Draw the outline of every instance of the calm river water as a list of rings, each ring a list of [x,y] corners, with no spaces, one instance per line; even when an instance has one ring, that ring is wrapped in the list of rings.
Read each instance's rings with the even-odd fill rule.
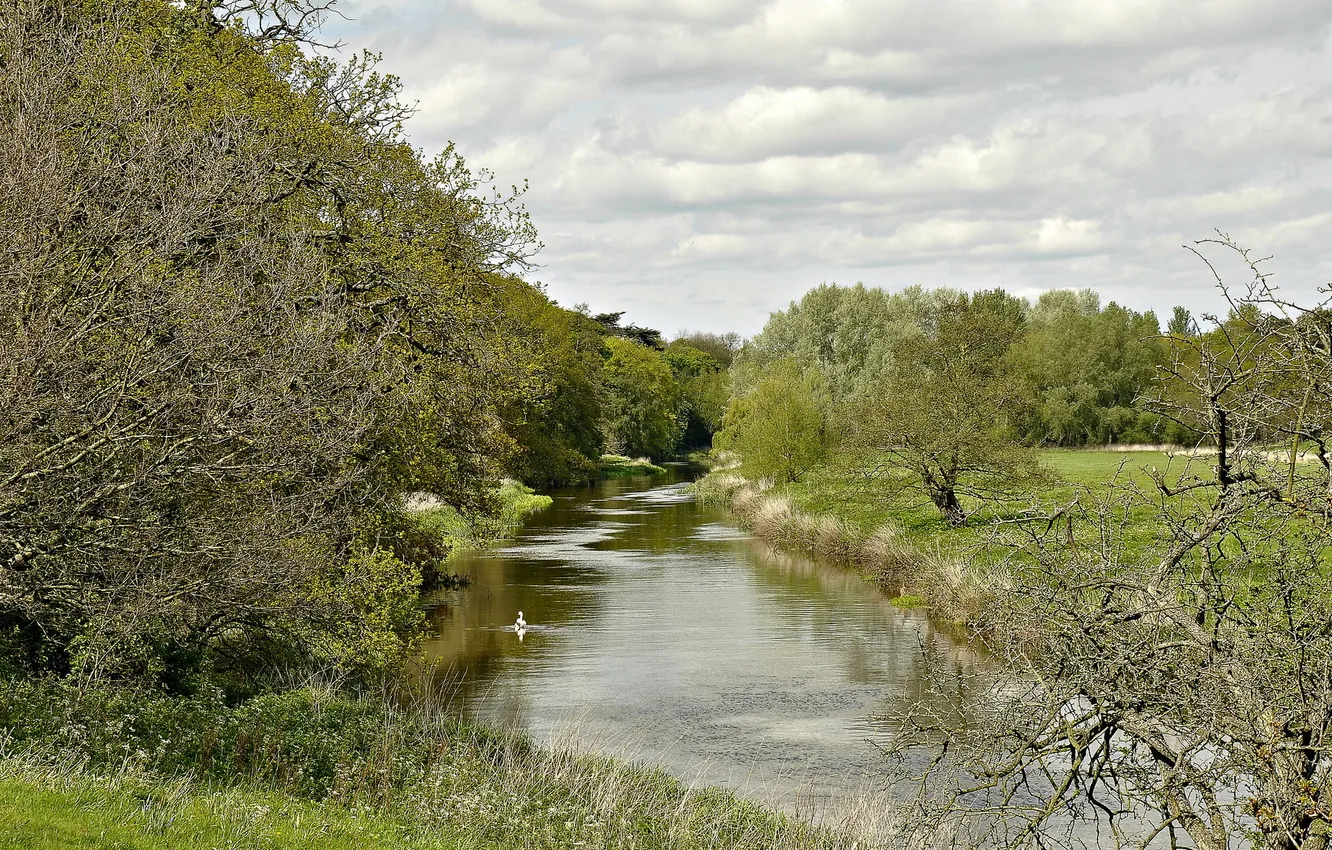
[[[876,744],[892,734],[892,715],[909,700],[961,700],[966,670],[976,662],[972,651],[933,627],[922,614],[889,606],[885,596],[850,571],[776,554],[734,526],[722,511],[697,505],[687,487],[690,469],[675,466],[667,476],[606,482],[588,489],[557,492],[553,507],[532,517],[515,541],[500,550],[463,555],[456,568],[473,579],[469,588],[438,593],[432,619],[438,634],[428,651],[453,680],[464,711],[476,718],[529,731],[537,740],[570,739],[581,746],[665,767],[686,780],[729,786],[752,798],[796,808],[874,790],[885,770]],[[521,641],[511,626],[520,609],[531,625]]]

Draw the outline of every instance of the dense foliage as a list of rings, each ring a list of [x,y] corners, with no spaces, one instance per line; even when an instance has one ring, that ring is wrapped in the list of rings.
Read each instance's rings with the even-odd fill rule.
[[[451,148],[427,160],[402,135],[398,84],[365,55],[341,64],[302,53],[302,6],[289,4],[25,1],[0,5],[0,141],[8,155],[0,180],[0,225],[7,259],[0,272],[0,317],[5,355],[0,374],[0,642],[15,665],[99,677],[149,677],[187,688],[187,678],[210,667],[244,673],[282,659],[376,668],[402,657],[419,619],[412,596],[448,552],[404,505],[417,492],[469,515],[495,511],[495,487],[504,473],[542,487],[591,480],[608,447],[661,458],[678,450],[686,424],[695,443],[707,444],[726,396],[723,368],[702,350],[674,348],[668,362],[659,332],[561,308],[519,277],[538,244],[516,197],[493,194]]]
[[[513,198],[490,198],[452,150],[426,161],[400,136],[397,84],[362,57],[343,65],[302,55],[289,28],[247,33],[219,6],[134,2],[5,3],[0,9],[0,138],[8,157],[0,178],[0,226],[7,258],[0,272],[0,315],[5,355],[0,376],[0,638],[12,663],[100,677],[146,676],[185,685],[181,677],[212,666],[235,670],[290,657],[372,668],[400,656],[415,625],[419,565],[401,560],[405,494],[424,491],[469,512],[483,509],[513,447],[503,399],[549,378],[511,329],[510,304],[527,285],[500,280],[505,271],[521,269],[535,241]]]
[[[1205,432],[1139,403],[1160,383],[1160,371],[1185,335],[1164,336],[1153,313],[1140,314],[1113,303],[1103,307],[1094,291],[1052,290],[1032,303],[997,289],[972,295],[948,289],[907,288],[899,292],[823,284],[771,317],[761,333],[741,350],[732,369],[732,397],[719,443],[739,449],[749,473],[788,481],[794,476],[789,464],[775,460],[784,455],[817,456],[808,442],[826,438],[826,450],[879,482],[888,494],[912,489],[926,496],[951,524],[965,524],[969,511],[961,497],[977,503],[1016,496],[1042,478],[1029,447],[1194,442]],[[761,449],[750,442],[762,430],[770,444],[779,432],[762,422],[776,381],[798,396],[800,386],[813,382],[823,389],[821,417],[808,417],[811,429]],[[1196,331],[1191,318],[1181,308],[1174,323]]]

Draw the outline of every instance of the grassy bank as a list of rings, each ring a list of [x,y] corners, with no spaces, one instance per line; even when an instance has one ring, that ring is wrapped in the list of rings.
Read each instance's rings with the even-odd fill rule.
[[[210,848],[214,847],[621,848],[850,848],[858,838],[845,830],[816,828],[716,789],[692,789],[658,770],[571,751],[538,747],[525,738],[467,724],[424,702],[404,708],[377,697],[354,697],[315,687],[270,694],[227,706],[218,695],[167,697],[108,690],[82,694],[60,683],[9,682],[0,701],[0,719],[5,729],[0,762],[0,847]]]
[[[650,459],[643,457],[633,459],[624,456],[607,454],[600,458],[600,477],[604,480],[631,477],[661,475],[666,471],[663,467],[653,464]]]
[[[551,497],[539,494],[517,481],[507,479],[489,493],[498,508],[494,516],[469,518],[450,505],[443,504],[428,496],[413,497],[407,504],[416,525],[412,532],[421,536],[432,552],[441,552],[443,557],[460,550],[484,548],[511,537],[529,515],[552,505]],[[449,574],[446,563],[439,563],[434,570],[435,575],[426,577],[427,586],[459,579]]]
[[[744,527],[781,548],[808,553],[858,568],[902,604],[926,606],[944,619],[983,629],[991,591],[1008,583],[1005,558],[1011,550],[1002,544],[1003,523],[1026,515],[1052,513],[1075,500],[1102,497],[1115,487],[1153,488],[1151,470],[1158,470],[1174,481],[1185,474],[1190,463],[1206,462],[1156,451],[1044,450],[1040,456],[1052,479],[1020,501],[976,511],[965,528],[951,528],[922,494],[856,473],[869,464],[838,461],[812,470],[802,481],[775,486],[749,481],[733,471],[713,471],[696,485],[701,499],[726,505]],[[1145,506],[1130,515],[1125,542],[1129,552],[1163,532],[1153,512]]]
[[[69,765],[56,766],[28,758],[0,759],[0,850],[65,850],[71,848],[130,850],[209,850],[213,848],[290,848],[294,850],[379,850],[404,847],[445,849],[465,846],[456,835],[421,835],[408,824],[374,813],[327,806],[278,793],[199,787],[187,781],[155,779],[138,774],[95,775]]]

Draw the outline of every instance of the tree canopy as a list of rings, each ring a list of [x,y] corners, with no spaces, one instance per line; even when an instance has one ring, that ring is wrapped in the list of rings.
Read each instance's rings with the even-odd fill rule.
[[[146,675],[292,652],[344,664],[374,664],[400,650],[414,618],[415,566],[393,557],[383,536],[409,492],[427,491],[463,508],[479,508],[514,445],[504,426],[501,389],[527,385],[538,374],[504,334],[498,274],[521,269],[536,244],[520,206],[487,194],[452,149],[425,162],[400,136],[396,80],[378,74],[364,56],[345,64],[305,57],[283,30],[248,31],[228,6],[70,2],[6,5],[0,13],[0,139],[9,157],[0,179],[0,228],[6,235],[7,261],[0,269],[0,323],[6,338],[0,393],[0,629],[17,656],[90,675]]]

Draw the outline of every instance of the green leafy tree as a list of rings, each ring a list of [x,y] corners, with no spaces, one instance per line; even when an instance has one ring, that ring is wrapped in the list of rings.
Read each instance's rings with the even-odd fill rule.
[[[604,338],[607,354],[603,374],[608,393],[605,426],[610,447],[635,456],[641,455],[659,459],[672,456],[678,448],[684,428],[681,391],[670,366],[659,352],[640,343],[614,336]]]
[[[896,350],[893,367],[875,388],[852,399],[841,411],[847,446],[868,459],[884,484],[922,491],[950,525],[964,526],[974,505],[1015,497],[1041,475],[1034,453],[1014,442],[1008,419],[1023,397],[1019,384],[1006,367],[1005,355],[1024,329],[1024,317],[1016,300],[1000,292],[958,297],[939,313],[935,333],[902,342]]]
[[[10,154],[0,176],[0,223],[8,252],[0,273],[0,322],[5,340],[0,380],[0,624],[19,663],[99,677],[149,677],[179,685],[194,671],[290,658],[372,668],[409,646],[418,568],[395,557],[384,539],[409,492],[425,489],[460,507],[480,508],[512,445],[500,415],[500,388],[528,384],[532,371],[508,345],[494,274],[521,267],[532,246],[530,229],[511,199],[492,200],[452,150],[427,163],[400,136],[396,82],[363,57],[342,65],[301,55],[297,28],[244,29],[255,20],[227,5],[57,0],[0,6],[0,142]]]
[[[774,364],[767,374],[744,395],[734,399],[727,410],[724,429],[718,434],[718,448],[735,451],[741,456],[745,470],[756,477],[767,477],[782,482],[797,481],[824,459],[827,446],[825,412],[827,401],[818,372],[803,373],[793,358],[786,358]]]
[[[1015,373],[1025,384],[1030,403],[1025,406],[1025,416],[1014,424],[1025,443],[1069,446],[1123,442],[1158,442],[1165,434],[1160,418],[1138,407],[1138,400],[1158,380],[1158,367],[1164,362],[1165,352],[1155,314],[1132,311],[1113,303],[1102,307],[1095,291],[1059,290],[1045,293],[1030,310],[1028,328],[1008,356]]]
[[[606,393],[603,376],[603,330],[600,324],[578,312],[562,309],[543,294],[520,281],[509,281],[505,302],[508,315],[514,320],[513,336],[526,342],[523,356],[531,358],[538,370],[535,385],[527,392],[512,394],[506,417],[519,448],[509,464],[509,472],[533,487],[544,488],[594,481],[598,474],[597,461],[604,449],[601,426]]]
[[[711,446],[713,436],[721,427],[729,395],[728,375],[723,365],[711,354],[677,340],[669,344],[663,354],[671,368],[681,389],[685,415],[687,419],[683,440],[685,446],[706,448]]]
[[[1184,306],[1175,306],[1167,330],[1170,335],[1181,337],[1195,335],[1197,329],[1196,324],[1190,312]]]
[[[729,369],[733,363],[736,355],[740,351],[743,342],[739,334],[732,332],[722,334],[698,331],[682,331],[668,347],[687,346],[708,354],[725,369]]]

